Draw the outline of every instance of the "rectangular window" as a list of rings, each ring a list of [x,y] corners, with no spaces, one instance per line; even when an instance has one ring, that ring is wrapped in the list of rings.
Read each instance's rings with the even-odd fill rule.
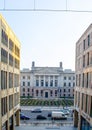
[[[66,83],[64,83],[64,86],[66,86]]]
[[[13,95],[10,95],[9,98],[9,109],[10,111],[13,107]]]
[[[30,82],[26,83],[29,85],[27,86],[30,86]]]
[[[83,55],[83,67],[85,67],[85,55]]]
[[[87,65],[89,65],[89,51],[87,54]]]
[[[13,88],[13,73],[10,73],[9,71],[9,88]]]
[[[2,48],[1,49],[1,62],[8,63],[8,52]]]
[[[36,80],[36,86],[39,86],[39,80]]]
[[[1,89],[7,89],[7,72],[6,71],[2,71],[1,69]]]
[[[50,81],[50,85],[52,88],[53,84],[53,80]]]
[[[46,87],[48,87],[48,81],[46,81],[45,84]]]
[[[23,82],[23,86],[25,86],[25,82]]]
[[[7,112],[7,97],[3,97],[5,98],[1,98],[1,115],[4,116]]]
[[[90,46],[90,35],[88,35],[88,46]]]
[[[88,74],[87,72],[86,77],[87,77],[86,80],[86,86],[88,89]]]
[[[9,56],[9,65],[13,66],[13,57],[10,53]]]
[[[6,46],[8,47],[8,36],[4,30],[2,28],[2,38],[1,36],[2,40],[2,43]]]
[[[83,48],[85,51],[85,40],[83,40]]]
[[[14,48],[14,44],[12,40],[10,38],[9,41],[9,48],[12,52]]]
[[[44,82],[45,81],[41,80],[41,86],[44,86]]]
[[[58,80],[55,80],[55,87],[59,86],[58,85]]]
[[[19,87],[19,74],[14,74],[14,87]]]
[[[84,87],[84,72],[82,75],[82,87]]]

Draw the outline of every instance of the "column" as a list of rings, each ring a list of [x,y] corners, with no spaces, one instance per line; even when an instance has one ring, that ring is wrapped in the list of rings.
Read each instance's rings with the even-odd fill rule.
[[[78,113],[75,109],[74,112],[74,127],[78,127]]]
[[[16,115],[16,126],[19,126],[20,124],[20,110],[17,110]]]
[[[43,79],[44,81],[44,85],[42,86],[46,87],[45,84],[45,74]]]

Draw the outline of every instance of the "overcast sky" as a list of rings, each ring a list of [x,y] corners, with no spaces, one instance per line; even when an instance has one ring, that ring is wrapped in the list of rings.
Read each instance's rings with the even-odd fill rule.
[[[46,66],[50,67],[59,66],[59,62],[62,61],[63,63],[63,68],[66,69],[70,69],[75,70],[75,45],[77,41],[86,29],[92,22],[92,13],[75,12],[71,12],[65,11],[66,12],[60,11],[1,11],[1,13],[16,35],[21,43],[21,63],[20,67],[21,69],[26,68],[31,68],[31,65],[32,61],[35,61],[35,65],[38,66]],[[35,7],[34,4],[34,0],[17,0],[19,1],[13,0],[3,0],[1,1],[0,2],[0,8],[1,10],[5,8],[6,9],[35,9],[33,8],[38,9],[67,10],[92,10],[92,0],[76,0],[78,1],[70,0],[35,0]]]

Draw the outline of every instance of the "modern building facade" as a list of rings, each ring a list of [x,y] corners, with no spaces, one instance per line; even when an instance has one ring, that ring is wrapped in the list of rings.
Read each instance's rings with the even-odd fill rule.
[[[75,72],[71,70],[67,69],[68,70],[63,70],[62,66],[62,62],[60,62],[60,66],[58,67],[37,67],[35,66],[35,62],[32,62],[32,65],[31,70],[27,69],[25,69],[21,70],[21,71],[20,75],[21,74],[20,78],[21,82],[21,96],[26,97],[31,96],[29,97],[38,98],[43,98],[50,99],[64,97],[74,97],[75,78]]]
[[[15,35],[9,26],[1,15],[0,16],[0,130],[14,130],[14,124],[19,125],[20,121],[20,114],[19,116],[20,107],[19,103],[20,103],[20,84],[20,43]]]
[[[76,73],[75,71],[76,75],[76,79],[75,96],[75,103],[74,120],[74,126],[78,127],[78,130],[92,130],[92,23],[86,30],[77,42],[76,45]]]

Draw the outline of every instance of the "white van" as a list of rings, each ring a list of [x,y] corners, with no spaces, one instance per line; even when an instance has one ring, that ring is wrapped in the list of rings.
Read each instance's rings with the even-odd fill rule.
[[[63,112],[57,111],[52,111],[52,113],[51,118],[54,119],[67,119],[67,117]]]

